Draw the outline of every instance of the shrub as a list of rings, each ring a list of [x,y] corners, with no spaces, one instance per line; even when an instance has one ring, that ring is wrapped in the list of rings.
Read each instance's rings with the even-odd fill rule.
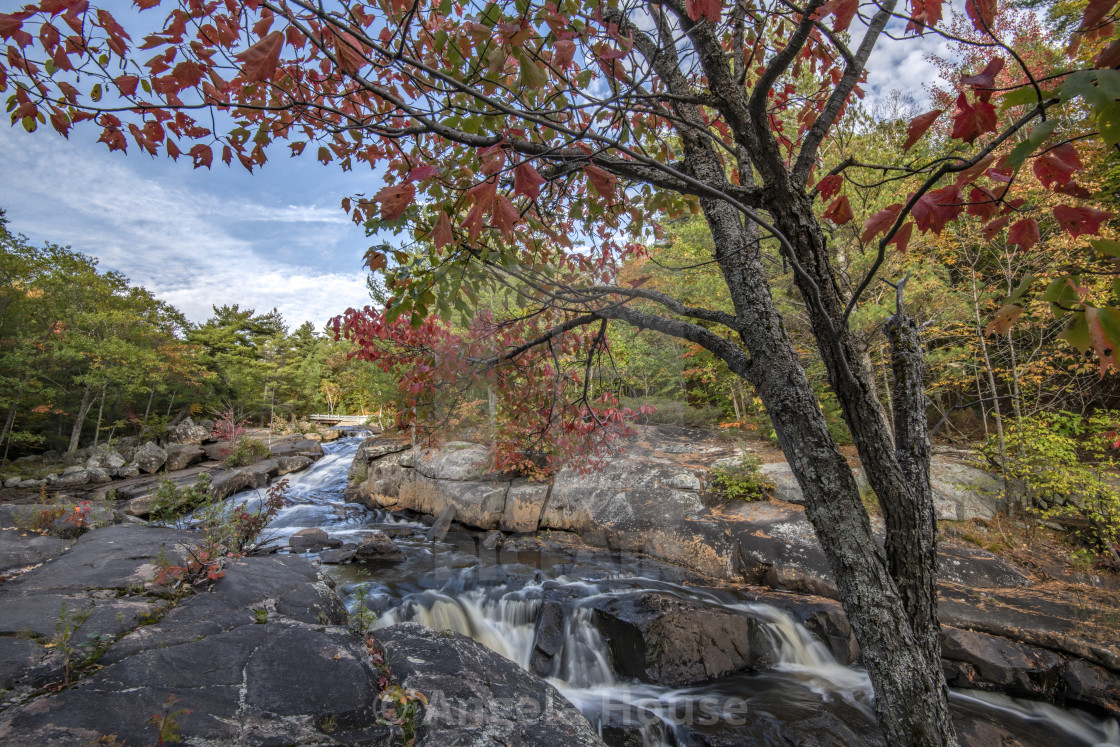
[[[164,480],[160,482],[154,494],[155,500],[148,515],[151,520],[167,524],[174,523],[192,511],[204,505],[211,500],[211,481],[209,473],[200,473],[194,485],[179,486],[171,480]]]
[[[244,436],[239,439],[234,447],[222,462],[227,466],[235,467],[247,465],[268,457],[271,453],[267,445],[254,439]]]
[[[214,425],[211,432],[212,437],[219,440],[235,440],[245,432],[244,426],[248,423],[248,419],[239,418],[234,412],[231,406],[224,410],[214,412]]]
[[[728,500],[754,501],[766,498],[767,492],[774,489],[774,484],[766,479],[760,469],[761,464],[759,459],[751,454],[744,452],[736,460],[728,460],[712,468],[712,482],[714,489]]]
[[[992,437],[981,447],[981,455],[1002,470],[1005,486],[1001,497],[1044,519],[1066,518],[1083,521],[1087,525],[1081,536],[1094,550],[1108,555],[1114,563],[1120,565],[1120,492],[1107,479],[1118,467],[1115,425],[1119,416],[1116,412],[1102,412],[1086,418],[1069,412],[1052,412],[1025,419],[1021,425],[1012,422],[1005,432],[1006,459],[1002,464],[997,441]]]

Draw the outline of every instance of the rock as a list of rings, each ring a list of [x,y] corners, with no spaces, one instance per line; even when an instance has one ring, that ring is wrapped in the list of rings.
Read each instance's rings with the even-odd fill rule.
[[[990,552],[968,545],[951,544],[943,541],[938,545],[938,576],[940,581],[960,584],[974,588],[997,588],[1022,587],[1030,585],[1031,580],[1024,570]]]
[[[1065,661],[1058,654],[986,634],[944,626],[942,630],[942,656],[949,663],[946,667],[947,675],[951,675],[950,684],[954,686],[998,690],[1007,694],[1035,698],[1044,697],[1057,681]]]
[[[80,468],[71,468],[66,471],[56,480],[54,484],[60,487],[73,487],[87,484],[90,480],[90,474],[87,470]]]
[[[1066,699],[1114,718],[1120,717],[1120,675],[1079,659],[1073,659],[1067,663],[1062,673],[1061,682]]]
[[[61,477],[64,477],[81,473],[85,470],[82,466],[71,466],[64,469],[61,474]]]
[[[17,488],[24,481],[22,477],[16,476],[12,476],[14,477],[9,477],[4,480],[3,487],[8,489]]]
[[[396,439],[371,437],[365,439],[359,446],[352,461],[348,476],[348,485],[355,486],[365,482],[369,475],[371,465],[383,457],[409,449],[411,443],[406,439]]]
[[[230,441],[219,441],[203,444],[202,446],[207,460],[211,461],[220,462],[224,461],[233,449],[235,445]]]
[[[313,432],[310,432],[302,434],[303,439],[318,442],[322,442],[323,438],[319,433]]]
[[[168,429],[165,439],[165,443],[180,445],[187,444],[200,445],[210,437],[210,430],[201,425],[196,425],[192,419],[187,418],[178,425]]]
[[[555,676],[558,663],[555,658],[563,648],[566,611],[564,605],[554,600],[545,600],[542,604],[538,615],[535,629],[533,650],[530,657],[529,668],[532,673],[541,677]]]
[[[356,552],[354,549],[347,549],[345,546],[341,548],[325,550],[320,554],[320,562],[324,564],[344,564],[349,562],[354,559]]]
[[[148,442],[137,449],[133,456],[133,460],[137,465],[141,471],[149,474],[154,473],[163,467],[167,459],[167,452],[152,442]]]
[[[345,610],[307,561],[291,555],[234,559],[209,593],[190,595],[155,624],[138,627],[112,646],[100,660],[99,667],[73,687],[8,710],[0,719],[0,742],[13,747],[82,745],[99,736],[115,734],[119,742],[138,745],[152,743],[151,713],[165,713],[169,696],[175,695],[176,721],[184,744],[306,745],[359,744],[382,747],[400,743],[399,732],[376,726],[379,671],[372,666],[363,639],[345,628]],[[78,631],[83,636],[93,618]],[[256,612],[266,610],[264,624]]]
[[[436,520],[429,529],[427,536],[428,542],[438,542],[444,539],[456,514],[456,510],[454,506],[447,506],[440,514]]]
[[[89,470],[100,468],[105,470],[112,474],[126,464],[125,458],[117,451],[107,446],[102,446],[86,461],[86,468]]]
[[[604,744],[581,713],[547,682],[534,676],[473,640],[457,633],[439,633],[417,623],[402,623],[377,631],[375,635],[391,670],[402,688],[418,690],[428,696],[419,720],[417,746],[491,747],[497,745],[600,747]]]
[[[227,498],[236,493],[256,487],[256,481],[253,475],[240,469],[235,469],[227,472],[218,474],[212,478],[211,487],[211,495],[220,500]]]
[[[930,475],[936,513],[939,520],[949,520],[966,521],[972,519],[989,520],[1006,507],[999,495],[1002,488],[1000,481],[991,475],[974,467],[950,460],[937,454],[931,458]]]
[[[280,476],[303,470],[310,466],[313,462],[310,458],[303,456],[287,456],[275,459],[278,468],[277,475]]]
[[[774,485],[772,496],[777,500],[804,505],[804,496],[789,464],[785,462],[763,464],[758,468],[764,478]],[[868,482],[862,469],[857,467],[852,470],[860,490],[868,489]]]
[[[361,561],[398,562],[405,560],[405,555],[385,533],[380,531],[372,531],[364,535],[355,552],[355,558]]]
[[[482,542],[482,548],[492,551],[498,548],[502,543],[504,535],[499,530],[493,530],[488,532]]]
[[[670,488],[687,491],[698,492],[702,489],[702,484],[700,480],[694,473],[688,472],[684,472],[672,476],[665,482]]]
[[[172,443],[166,447],[166,470],[171,471],[182,470],[193,464],[202,460],[206,453],[197,443]]]
[[[332,428],[327,428],[320,432],[320,435],[323,442],[332,442],[339,439],[341,436],[341,432]]]
[[[534,532],[538,528],[541,514],[548,500],[550,485],[545,483],[514,483],[510,487],[506,495],[500,526],[503,531],[514,532]]]
[[[124,479],[128,479],[138,477],[140,473],[140,469],[138,464],[134,462],[131,462],[117,469],[117,476]]]
[[[595,625],[607,639],[615,670],[620,675],[660,685],[683,686],[753,667],[760,654],[751,651],[766,652],[770,648],[761,637],[757,621],[742,612],[704,605],[657,592],[643,592],[635,595],[607,597],[593,604]]]
[[[38,564],[62,554],[71,546],[71,542],[55,537],[30,534],[14,529],[1,529],[0,534],[0,574],[12,569]]]
[[[288,544],[294,550],[316,552],[326,548],[336,548],[342,545],[342,541],[329,536],[326,531],[318,528],[307,528],[297,532],[290,537]]]
[[[489,450],[483,445],[464,442],[448,442],[438,449],[425,449],[420,452],[415,461],[415,470],[423,476],[436,480],[455,481],[475,481],[484,480],[492,476],[488,468],[489,460]]]
[[[301,437],[287,438],[275,441],[271,444],[270,448],[274,457],[295,456],[302,456],[307,457],[314,461],[322,457],[324,453],[320,444],[315,440],[306,439]]]
[[[397,505],[402,488],[413,483],[416,477],[415,470],[401,465],[402,454],[392,454],[378,459],[370,465],[368,478],[358,489],[359,495],[370,508],[379,508]]]
[[[100,467],[97,467],[87,470],[88,478],[88,482],[98,484],[104,484],[112,481],[112,477],[109,471]]]

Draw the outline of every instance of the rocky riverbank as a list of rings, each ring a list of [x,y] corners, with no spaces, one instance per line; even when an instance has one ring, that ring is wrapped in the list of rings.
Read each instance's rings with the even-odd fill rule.
[[[710,488],[712,466],[735,456],[731,446],[693,432],[644,428],[622,454],[612,457],[598,470],[563,469],[547,484],[516,480],[488,472],[485,446],[457,441],[437,449],[413,448],[405,440],[369,439],[359,449],[350,472],[347,499],[378,509],[409,510],[493,532],[490,544],[517,543],[530,532],[569,532],[589,546],[640,553],[693,570],[714,581],[797,593],[801,617],[828,620],[819,632],[844,664],[859,659],[836,598],[836,592],[821,549],[800,505],[800,492],[783,462],[762,467],[777,485],[773,501],[716,501]],[[1117,592],[1097,587],[1087,596],[1083,587],[1051,579],[969,543],[942,541],[939,556],[946,671],[954,686],[986,688],[1120,716],[1120,647],[1115,618]],[[1001,509],[989,476],[970,466],[942,457],[935,460],[933,471],[940,519],[990,519]],[[643,617],[680,619],[680,610],[655,614],[647,609]],[[729,634],[717,624],[713,640]],[[658,642],[671,641],[675,636],[658,633]],[[746,666],[742,657],[723,660]],[[657,630],[680,623],[656,623]],[[653,599],[640,602],[661,609]]]

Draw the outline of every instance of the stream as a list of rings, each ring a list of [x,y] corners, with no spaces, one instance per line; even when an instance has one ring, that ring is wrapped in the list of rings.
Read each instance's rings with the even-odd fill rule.
[[[358,543],[363,532],[378,528],[391,536],[407,557],[403,563],[325,566],[352,614],[362,614],[373,629],[414,620],[437,630],[453,630],[471,637],[523,667],[530,670],[538,615],[547,600],[565,605],[560,649],[552,659],[549,680],[614,745],[774,745],[797,744],[879,745],[870,681],[861,669],[840,664],[821,641],[781,609],[750,601],[735,590],[686,585],[687,572],[634,555],[585,550],[524,552],[488,551],[482,545],[485,532],[451,531],[442,542],[428,543],[424,523],[342,501],[348,470],[361,438],[345,438],[323,445],[325,456],[305,471],[288,476],[290,502],[267,529],[279,544],[299,529],[319,527],[340,540]],[[607,643],[593,622],[594,606],[606,597],[653,591],[730,610],[755,618],[770,648],[767,669],[740,673],[677,689],[644,683],[615,673]],[[964,744],[999,743],[999,736],[1013,736],[1027,745],[1120,745],[1120,727],[1114,719],[1104,720],[1077,710],[972,690],[953,690],[951,701]],[[242,502],[253,495],[252,490],[229,499]]]

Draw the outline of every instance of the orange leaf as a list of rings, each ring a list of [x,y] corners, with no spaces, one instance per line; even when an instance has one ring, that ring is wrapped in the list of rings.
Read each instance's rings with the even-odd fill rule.
[[[829,220],[837,226],[846,224],[852,220],[853,214],[847,196],[841,196],[833,203],[825,213],[824,217]]]
[[[530,162],[526,161],[517,165],[514,171],[514,195],[521,194],[533,199],[538,197],[540,187],[546,183],[546,181],[533,166]]]
[[[990,335],[994,334],[1001,335],[1006,333],[1011,327],[1024,310],[1023,307],[1017,304],[1006,304],[997,312],[995,316],[985,327],[985,335]]]
[[[415,186],[411,183],[403,184],[385,187],[373,197],[381,205],[381,220],[397,220],[409,206],[413,204],[416,192]]]
[[[444,211],[440,211],[431,234],[431,239],[437,249],[441,248],[454,242],[453,230],[449,218]]]

